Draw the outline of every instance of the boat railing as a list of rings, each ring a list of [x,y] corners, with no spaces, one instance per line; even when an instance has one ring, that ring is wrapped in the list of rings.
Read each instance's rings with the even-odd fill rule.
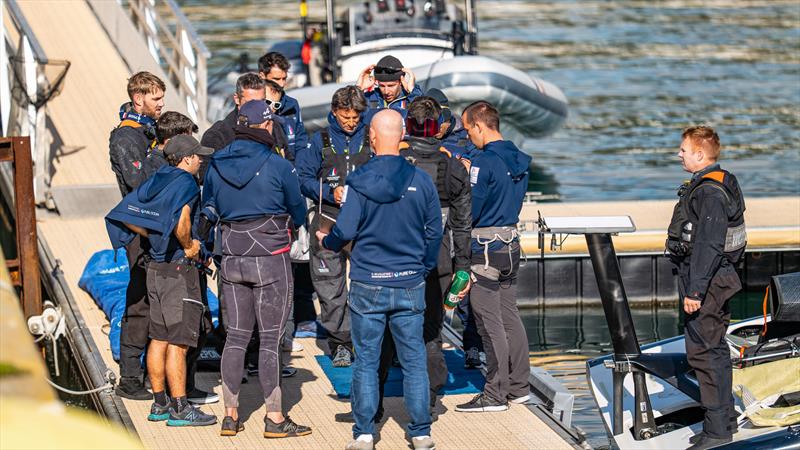
[[[37,204],[52,204],[49,192],[51,173],[51,146],[54,140],[55,130],[51,129],[47,105],[48,101],[59,93],[70,64],[68,61],[49,59],[15,0],[2,0],[0,4],[0,22],[2,22],[4,38],[0,47],[0,118],[3,136],[30,136],[30,151],[33,164],[34,197]]]
[[[174,0],[127,0],[130,17],[139,33],[146,39],[148,49],[152,57],[165,71],[171,84],[175,87],[185,105],[190,118],[202,126],[207,122],[207,62],[211,54],[189,21]]]

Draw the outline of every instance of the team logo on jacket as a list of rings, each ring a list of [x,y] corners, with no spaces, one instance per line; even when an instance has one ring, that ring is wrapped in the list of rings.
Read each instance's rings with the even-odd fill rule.
[[[477,184],[479,173],[480,168],[478,167],[472,166],[470,169],[470,181],[471,185],[473,185]]]
[[[137,170],[140,170],[142,166],[142,165],[141,161],[133,161],[132,164]]]

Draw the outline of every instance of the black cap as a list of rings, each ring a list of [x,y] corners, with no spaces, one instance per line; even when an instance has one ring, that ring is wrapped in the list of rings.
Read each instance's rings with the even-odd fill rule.
[[[178,160],[195,154],[205,156],[213,154],[214,150],[211,148],[202,146],[195,138],[189,135],[177,135],[170,139],[169,140],[163,149],[165,156],[172,156]]]
[[[447,97],[440,89],[436,88],[432,88],[426,91],[425,95],[430,97],[434,99],[440,106],[444,108],[449,107],[449,102]]]
[[[401,79],[403,75],[402,71],[403,67],[402,63],[395,56],[387,55],[380,59],[376,65],[374,70],[375,74],[375,80],[383,82],[397,81]]]

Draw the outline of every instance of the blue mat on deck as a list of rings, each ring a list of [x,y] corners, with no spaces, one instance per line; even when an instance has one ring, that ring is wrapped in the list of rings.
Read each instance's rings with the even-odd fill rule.
[[[447,350],[443,352],[448,370],[448,381],[440,394],[452,395],[482,392],[485,382],[484,378],[479,370],[468,370],[463,367],[464,357],[462,352],[454,350]],[[333,366],[330,358],[325,355],[317,355],[316,360],[332,384],[339,398],[349,398],[351,393],[352,373],[351,367],[342,368]],[[401,397],[403,393],[403,377],[401,369],[397,367],[391,367],[385,388],[385,397]]]

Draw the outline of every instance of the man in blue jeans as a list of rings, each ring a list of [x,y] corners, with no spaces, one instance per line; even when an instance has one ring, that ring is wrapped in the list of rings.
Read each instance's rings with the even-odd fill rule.
[[[434,449],[434,443],[430,436],[431,420],[425,344],[423,338],[425,276],[435,267],[443,230],[437,190],[429,176],[399,155],[399,144],[403,136],[403,118],[397,111],[386,109],[375,114],[370,131],[369,140],[376,156],[347,177],[342,209],[329,235],[323,229],[315,233],[321,245],[330,250],[339,251],[350,241],[354,241],[351,259],[349,304],[351,316],[351,335],[357,357],[353,365],[352,405],[355,422],[353,429],[354,440],[345,447],[349,450],[373,450],[374,418],[378,405],[378,367],[382,342],[387,322],[395,341],[404,376],[404,397],[410,420],[407,430],[415,449]]]

